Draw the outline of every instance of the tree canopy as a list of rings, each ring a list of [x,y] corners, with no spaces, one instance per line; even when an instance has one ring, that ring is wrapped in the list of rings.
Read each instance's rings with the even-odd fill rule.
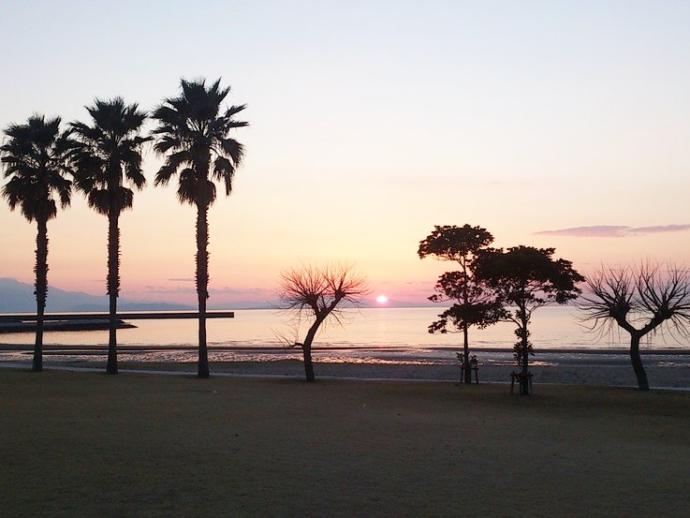
[[[429,255],[433,255],[440,259],[462,263],[469,260],[481,249],[486,247],[492,243],[494,239],[491,233],[482,227],[466,224],[460,227],[452,225],[435,226],[433,231],[423,240],[419,242],[418,253],[419,257],[423,258]]]
[[[0,147],[4,169],[4,175],[8,180],[2,192],[12,210],[19,206],[24,217],[31,221],[35,219],[50,220],[56,216],[58,205],[65,207],[70,206],[72,182],[64,176],[72,173],[71,160],[74,144],[69,131],[60,131],[61,119],[57,117],[46,120],[45,116],[34,115],[23,124],[12,124],[5,131],[8,140]]]
[[[207,87],[205,80],[189,81],[182,79],[180,96],[166,99],[154,112],[153,116],[159,123],[152,133],[158,138],[154,148],[158,153],[166,155],[165,162],[158,171],[155,178],[155,185],[165,185],[174,174],[180,173],[177,195],[182,203],[211,205],[216,197],[215,179],[223,182],[226,195],[231,193],[234,174],[244,155],[243,145],[228,135],[232,129],[248,126],[247,122],[237,120],[235,116],[245,109],[247,105],[233,105],[222,111],[221,106],[230,92],[230,87],[221,88],[219,79]],[[212,165],[212,180],[207,176]]]
[[[474,325],[483,328],[496,322],[500,315],[500,307],[492,293],[488,292],[485,285],[477,279],[474,273],[474,264],[478,254],[494,241],[492,234],[482,227],[466,224],[460,227],[452,225],[435,226],[433,231],[419,243],[418,254],[420,258],[434,256],[441,260],[454,261],[460,265],[460,270],[446,272],[440,275],[434,287],[436,293],[427,299],[436,302],[454,301],[452,306],[439,315],[439,319],[428,326],[429,332],[448,333],[450,326],[460,330]]]
[[[538,308],[550,303],[563,304],[577,297],[581,292],[577,284],[585,280],[572,266],[572,262],[562,259],[554,259],[555,248],[538,248],[522,245],[506,249],[490,249],[483,251],[477,261],[476,276],[489,286],[504,307],[502,318],[516,324],[515,333],[518,339],[515,345],[515,359],[519,369],[520,393],[527,395],[530,390],[529,355],[534,352],[530,339],[529,325],[533,312]]]
[[[91,117],[91,124],[80,122],[74,122],[70,125],[77,142],[74,159],[75,169],[75,186],[86,195],[89,206],[102,214],[106,215],[113,211],[118,212],[133,207],[133,190],[125,185],[128,184],[140,190],[147,183],[142,171],[142,146],[150,139],[139,134],[146,119],[146,113],[139,110],[137,103],[127,105],[122,98],[117,97],[111,100],[96,99],[93,105],[86,108]]]
[[[439,319],[431,323],[427,328],[430,333],[443,333],[463,331],[464,365],[469,364],[469,346],[468,329],[473,326],[484,328],[498,321],[502,313],[501,304],[483,282],[477,279],[474,273],[477,256],[493,242],[492,234],[482,227],[466,224],[460,227],[453,225],[435,226],[431,233],[419,243],[418,254],[420,258],[434,256],[441,260],[458,262],[460,269],[443,273],[438,279],[434,288],[436,293],[427,299],[440,303],[453,301],[451,306],[438,315]],[[470,383],[470,370],[465,368],[465,382]]]
[[[582,292],[576,285],[585,280],[572,266],[572,262],[564,259],[553,259],[555,248],[538,248],[522,245],[505,249],[490,249],[483,252],[476,269],[477,276],[490,285],[504,303],[511,304],[521,307],[534,309],[552,302],[562,304],[577,297]]]

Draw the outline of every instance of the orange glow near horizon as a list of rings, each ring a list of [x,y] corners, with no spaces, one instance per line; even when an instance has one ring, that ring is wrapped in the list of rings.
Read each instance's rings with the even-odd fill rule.
[[[416,253],[417,243],[437,224],[481,224],[496,236],[495,245],[504,247],[520,244],[556,247],[556,255],[573,261],[576,268],[583,274],[591,273],[603,263],[617,265],[648,259],[690,265],[690,232],[620,237],[584,237],[536,235],[535,231],[570,226],[575,219],[551,206],[552,216],[547,224],[528,213],[521,223],[496,209],[478,203],[467,211],[477,215],[472,218],[454,214],[452,197],[440,208],[424,201],[424,194],[414,195],[394,187],[400,198],[389,202],[383,215],[364,197],[360,197],[358,212],[336,210],[327,227],[310,226],[307,208],[293,207],[290,197],[273,197],[266,187],[260,187],[256,171],[249,167],[238,172],[238,185],[231,198],[220,197],[210,211],[210,304],[223,307],[275,300],[281,271],[302,263],[325,264],[342,261],[351,263],[380,291],[377,295],[395,293],[395,303],[426,303],[438,274],[454,268],[454,264],[429,258],[420,261]],[[150,187],[135,196],[134,209],[123,214],[121,221],[122,249],[122,298],[192,304],[196,301],[194,282],[194,210],[176,203],[173,187],[163,189]],[[49,223],[49,286],[98,295],[105,293],[107,220],[88,208],[82,198],[75,196],[72,208],[60,212],[57,218]],[[0,207],[2,258],[0,264],[0,275],[32,284],[35,227],[2,203]],[[316,203],[316,213],[328,212],[327,206]],[[255,204],[255,198],[270,197],[270,203]],[[639,216],[624,218],[636,224],[645,221]],[[341,193],[349,188],[342,184]]]
[[[153,3],[111,3],[105,12],[126,24],[128,34],[141,34],[167,45],[143,45],[139,38],[122,38],[120,25],[102,26],[103,37],[95,38],[89,29],[94,11],[74,2],[43,3],[40,18],[27,2],[6,2],[0,20],[12,57],[3,67],[4,76],[17,79],[0,83],[0,131],[36,113],[61,116],[64,123],[89,118],[84,106],[94,99],[119,95],[149,111],[177,91],[180,77],[216,79],[232,88],[227,104],[248,104],[243,116],[251,125],[232,133],[245,147],[245,159],[237,171],[229,199],[222,188],[209,212],[209,305],[227,307],[275,300],[282,271],[303,264],[352,264],[376,291],[368,301],[383,293],[391,297],[387,305],[427,304],[439,273],[456,268],[455,264],[417,256],[418,243],[437,225],[482,225],[495,236],[495,247],[526,245],[556,248],[556,256],[570,260],[585,275],[605,264],[618,265],[650,260],[690,266],[690,230],[679,230],[690,222],[687,199],[690,188],[690,69],[687,65],[690,7],[675,3],[660,9],[650,3],[626,7],[624,24],[618,8],[564,9],[556,3],[544,3],[537,18],[519,2],[505,2],[500,10],[480,2],[449,2],[432,10],[418,3],[391,3],[393,7],[372,9],[367,3],[299,3],[273,7],[275,16],[266,16],[266,7],[248,2],[240,10],[217,1],[201,10],[191,1],[167,10],[168,23],[151,24],[161,9]],[[162,160],[148,146],[142,163],[148,186],[134,194],[134,207],[120,217],[122,299],[194,304],[195,209],[177,203],[177,178],[164,188],[152,184]],[[90,209],[79,192],[74,194],[71,207],[49,222],[49,287],[100,295],[105,294],[107,219]],[[36,228],[0,199],[0,276],[32,284]],[[600,231],[609,225],[633,229],[613,235]],[[179,38],[177,31],[194,19],[189,38]],[[580,228],[600,229],[595,237],[572,231]],[[85,59],[82,48],[109,59]],[[46,83],[42,78],[59,76],[67,79]]]

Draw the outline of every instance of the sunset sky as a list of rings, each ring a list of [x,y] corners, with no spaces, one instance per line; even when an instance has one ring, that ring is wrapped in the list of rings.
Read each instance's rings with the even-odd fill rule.
[[[232,197],[219,198],[211,210],[211,305],[272,300],[281,270],[303,263],[350,262],[369,279],[373,297],[385,293],[392,303],[422,301],[430,292],[436,275],[449,265],[417,259],[417,243],[437,224],[479,224],[493,232],[498,246],[522,244],[553,247],[585,274],[603,263],[615,264],[650,259],[690,265],[690,2],[663,1],[503,2],[175,2],[5,2],[0,8],[2,75],[0,82],[0,126],[23,121],[34,112],[63,116],[63,120],[86,119],[85,103],[118,95],[147,109],[177,93],[179,78],[220,77],[233,88],[229,102],[249,104],[243,116],[252,126],[234,134],[246,147],[246,161],[237,174]],[[190,302],[194,301],[194,208],[178,204],[174,187],[154,188],[151,180],[161,160],[149,149],[144,160],[149,187],[135,195],[134,210],[121,217],[123,298]],[[80,195],[75,195],[72,207],[50,223],[49,283],[60,288],[103,294],[106,270],[106,218],[88,209]],[[0,202],[0,276],[32,282],[35,227]]]

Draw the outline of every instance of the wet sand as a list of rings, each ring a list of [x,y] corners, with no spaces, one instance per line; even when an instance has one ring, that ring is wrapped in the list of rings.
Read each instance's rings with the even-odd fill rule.
[[[328,348],[314,351],[316,377],[339,378],[432,380],[457,381],[460,375],[454,350],[447,349],[363,348]],[[531,366],[535,383],[554,383],[619,386],[636,386],[636,381],[626,351],[600,350],[540,351],[532,357]],[[240,375],[302,377],[301,351],[295,349],[273,348],[224,348],[210,348],[209,354],[212,372]],[[197,351],[190,347],[130,347],[121,347],[119,355],[120,367],[124,369],[174,371],[194,373]],[[651,387],[690,388],[690,351],[659,351],[645,351],[643,358]],[[103,368],[105,361],[105,348],[94,346],[47,346],[44,355],[45,367],[57,366],[75,368]],[[479,382],[508,383],[514,367],[512,351],[487,349],[474,351],[480,361]],[[30,366],[31,349],[27,346],[0,346],[0,365]]]

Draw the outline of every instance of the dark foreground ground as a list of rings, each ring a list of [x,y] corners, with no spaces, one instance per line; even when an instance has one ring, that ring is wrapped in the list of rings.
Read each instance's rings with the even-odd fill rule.
[[[690,510],[690,394],[674,392],[641,393],[628,389],[540,386],[533,397],[510,396],[505,385],[461,387],[450,383],[322,381],[312,385],[288,380],[195,379],[186,377],[124,374],[114,377],[101,374],[46,371],[40,375],[3,368],[0,373],[1,516],[200,516],[236,515],[291,516],[416,516],[420,515],[515,516],[681,516]]]

